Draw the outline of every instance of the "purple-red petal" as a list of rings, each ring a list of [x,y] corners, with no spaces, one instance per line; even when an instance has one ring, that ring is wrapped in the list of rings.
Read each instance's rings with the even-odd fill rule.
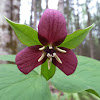
[[[36,67],[45,62],[46,58],[46,56],[42,61],[38,62],[38,58],[39,59],[43,52],[41,51],[39,51],[39,49],[41,46],[40,45],[36,45],[36,46],[27,47],[21,51],[16,55],[16,59],[15,60],[19,70],[25,74],[28,74],[30,72]]]
[[[57,62],[55,58],[53,58],[53,64],[56,66],[67,75],[69,75],[73,74],[76,69],[78,61],[77,62],[77,58],[73,51],[69,49],[61,47],[61,49],[66,50],[66,53],[56,52],[57,56],[59,57],[62,62],[62,63],[61,65],[58,61]]]
[[[67,35],[66,22],[64,17],[59,11],[51,9],[47,9],[47,11],[46,9],[42,16],[39,23],[38,28],[38,35],[40,42],[44,45],[51,44],[56,46],[62,43]]]

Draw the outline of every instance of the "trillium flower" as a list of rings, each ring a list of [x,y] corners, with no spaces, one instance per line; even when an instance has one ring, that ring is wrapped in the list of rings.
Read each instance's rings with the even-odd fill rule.
[[[73,51],[67,48],[61,47],[58,46],[64,41],[64,40],[67,35],[66,22],[64,17],[59,11],[50,9],[47,9],[43,14],[40,20],[38,27],[38,35],[39,41],[40,41],[42,45],[38,45],[27,47],[21,51],[16,55],[16,63],[20,71],[24,73],[24,74],[28,74],[30,72],[35,68],[43,63],[47,60],[48,60],[48,69],[50,69],[52,63],[56,66],[67,75],[68,75],[72,74],[75,70],[77,65],[77,60],[76,56]]]

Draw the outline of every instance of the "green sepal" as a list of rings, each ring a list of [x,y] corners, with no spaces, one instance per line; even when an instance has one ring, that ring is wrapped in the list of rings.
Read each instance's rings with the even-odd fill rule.
[[[51,65],[50,69],[48,69],[48,60],[46,60],[41,66],[41,73],[44,77],[47,81],[48,80],[53,77],[54,73],[55,74],[56,67],[52,62]]]
[[[89,32],[94,26],[94,24],[92,24],[92,25],[84,29],[80,29],[76,31],[69,35],[68,34],[62,44],[59,45],[59,47],[64,47],[69,49],[73,49],[80,45],[81,43],[85,38]]]
[[[24,44],[24,45],[31,46],[37,45],[41,45],[41,44],[38,39],[38,32],[32,28],[28,26],[23,24],[19,24],[14,22],[10,20],[5,17],[5,18],[11,27],[14,31],[16,35],[20,42]]]

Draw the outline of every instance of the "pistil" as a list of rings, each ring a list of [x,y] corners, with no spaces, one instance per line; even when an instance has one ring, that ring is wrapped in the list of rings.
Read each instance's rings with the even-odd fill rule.
[[[49,53],[47,53],[47,57],[49,58],[53,56]]]
[[[57,47],[53,47],[54,46],[50,45],[47,47],[44,46],[38,49],[41,51],[43,51],[43,52],[41,56],[38,60],[39,63],[42,59],[43,61],[43,59],[46,55],[48,58],[48,69],[50,70],[52,59],[52,57],[56,57],[55,58],[61,65],[62,63],[62,62],[58,56],[57,57],[56,51],[58,51],[62,53],[66,53],[66,51],[56,46]]]

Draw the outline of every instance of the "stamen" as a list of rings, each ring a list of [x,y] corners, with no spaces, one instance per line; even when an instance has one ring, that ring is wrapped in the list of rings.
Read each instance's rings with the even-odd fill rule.
[[[52,58],[51,56],[48,60],[48,69],[50,70],[52,59]]]
[[[42,47],[38,49],[41,51],[45,49],[45,46]]]
[[[62,64],[62,62],[59,57],[58,57],[56,53],[53,53],[53,57],[55,57],[58,62]]]
[[[59,52],[66,53],[66,51],[61,49],[57,47],[56,48]]]
[[[39,61],[40,63],[41,59],[42,61],[45,56],[45,53],[42,53],[41,57],[38,59],[38,63]]]
[[[52,45],[49,45],[49,49],[53,49]]]

